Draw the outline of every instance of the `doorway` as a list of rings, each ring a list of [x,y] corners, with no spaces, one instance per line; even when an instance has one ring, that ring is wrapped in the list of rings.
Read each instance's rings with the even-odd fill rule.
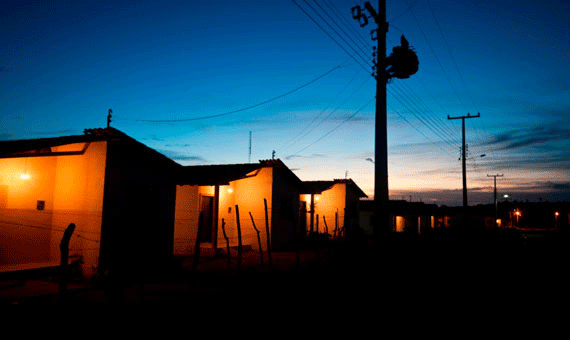
[[[213,206],[214,196],[201,196],[199,225],[200,231],[200,242],[213,242]]]

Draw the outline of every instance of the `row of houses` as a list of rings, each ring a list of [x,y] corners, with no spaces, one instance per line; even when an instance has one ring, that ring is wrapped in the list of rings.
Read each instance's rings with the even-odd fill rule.
[[[197,246],[217,249],[240,244],[254,248],[286,249],[294,245],[298,237],[311,232],[336,236],[358,226],[359,199],[366,196],[351,179],[308,182],[301,181],[280,159],[262,160],[257,163],[189,166],[181,165],[114,128],[88,129],[81,135],[0,142],[0,272],[57,265],[60,258],[60,242],[67,226],[72,222],[77,226],[69,243],[70,255],[79,264],[83,275],[89,277],[110,270],[135,270],[165,265],[175,256],[186,256],[194,253]]]

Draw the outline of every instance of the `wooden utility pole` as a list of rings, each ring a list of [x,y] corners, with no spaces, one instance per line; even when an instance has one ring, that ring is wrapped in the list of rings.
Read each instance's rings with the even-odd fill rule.
[[[468,205],[467,192],[466,167],[466,149],[465,126],[465,119],[470,118],[476,118],[480,117],[480,112],[475,116],[471,116],[468,112],[467,116],[450,117],[448,114],[448,120],[457,119],[462,119],[462,162],[463,184],[463,205],[466,209]]]
[[[378,12],[374,19],[378,26],[376,36],[377,40],[376,57],[375,63],[377,67],[376,82],[376,102],[375,145],[375,190],[374,195],[377,224],[375,234],[385,234],[391,231],[389,212],[388,164],[387,135],[387,91],[386,86],[388,79],[386,71],[386,35],[388,31],[388,24],[386,21],[385,0],[379,0]],[[367,2],[364,6],[371,12],[371,7]]]
[[[463,200],[464,216],[467,216],[468,201],[467,194],[467,190],[466,167],[466,149],[465,126],[465,119],[470,118],[476,118],[480,117],[480,113],[474,116],[473,116],[468,113],[467,116],[450,117],[448,114],[448,120],[457,119],[462,119],[462,156],[463,190]]]
[[[378,11],[375,10],[369,2],[365,2],[364,8],[377,24],[377,28],[371,31],[372,40],[376,40],[377,44],[374,48],[373,59],[374,66],[372,74],[376,80],[375,138],[374,203],[375,211],[373,231],[375,238],[390,231],[388,204],[389,204],[388,184],[387,121],[386,98],[386,84],[388,80],[388,76],[386,70],[386,34],[388,30],[388,24],[386,21],[385,0],[379,0]],[[359,6],[352,7],[353,18],[359,21],[361,28],[368,24],[368,16],[364,14],[364,10]]]
[[[496,228],[497,226],[498,210],[497,191],[496,181],[497,177],[503,177],[503,174],[499,175],[498,174],[496,175],[487,175],[487,177],[493,177],[494,179],[494,201],[495,217],[494,224]]]

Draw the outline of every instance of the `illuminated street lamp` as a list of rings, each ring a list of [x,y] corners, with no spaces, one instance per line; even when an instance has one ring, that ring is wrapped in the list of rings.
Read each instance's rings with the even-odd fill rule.
[[[519,219],[521,215],[521,212],[519,210],[515,210],[516,222],[517,228],[519,225]]]
[[[555,216],[555,226],[557,229],[558,225],[558,218],[560,214],[557,210],[554,214]]]

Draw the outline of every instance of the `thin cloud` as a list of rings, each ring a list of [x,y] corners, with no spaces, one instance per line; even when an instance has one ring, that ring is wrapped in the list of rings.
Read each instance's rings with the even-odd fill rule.
[[[180,161],[199,162],[204,163],[208,161],[204,158],[200,156],[196,155],[188,155],[179,153],[175,151],[167,150],[157,150],[157,151],[171,159],[176,161]]]
[[[557,126],[545,126],[547,125],[530,128],[515,129],[496,135],[492,140],[482,144],[486,146],[495,146],[494,151],[514,150],[529,147],[541,147],[551,142],[570,141],[570,129]]]
[[[557,182],[553,181],[538,181],[534,183],[534,184],[531,188],[539,190],[544,190],[563,191],[570,191],[570,182],[566,181]]]
[[[309,159],[318,158],[322,158],[327,157],[323,154],[312,154],[310,155],[289,155],[285,157],[286,160],[297,159],[295,158]]]
[[[56,135],[56,136],[67,135],[74,133],[78,133],[78,131],[77,130],[67,129],[68,130],[63,130],[43,132],[30,132],[29,135],[37,136]]]
[[[202,162],[206,162],[206,159],[200,156],[191,156],[179,155],[170,156],[172,157],[170,158],[174,160],[185,161]]]

